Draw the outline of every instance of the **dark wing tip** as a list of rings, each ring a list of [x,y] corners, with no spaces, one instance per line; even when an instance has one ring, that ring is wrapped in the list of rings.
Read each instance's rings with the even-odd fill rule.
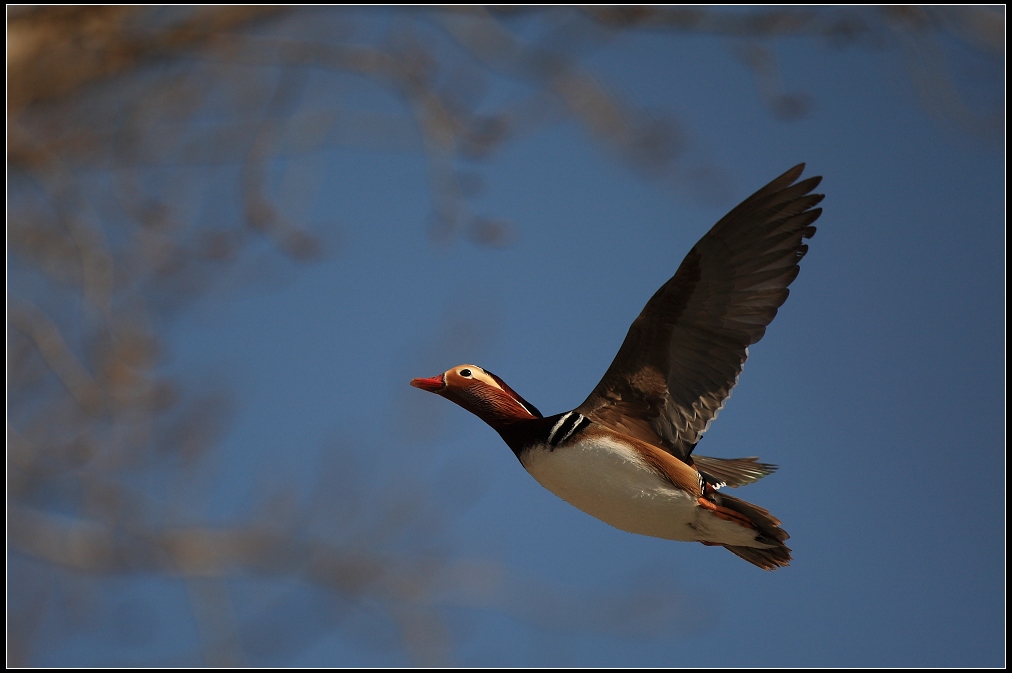
[[[808,177],[807,179],[800,184],[805,184],[807,188],[806,192],[814,189],[820,185],[823,179],[823,176],[819,175]],[[825,196],[820,194],[820,197]]]
[[[785,182],[789,185],[794,184],[802,175],[806,167],[806,163],[802,162],[794,166],[772,181],[777,184]],[[802,183],[807,187],[806,192],[810,191],[815,188],[821,183],[823,176],[819,175],[807,177]]]
[[[797,164],[784,173],[780,178],[785,178],[791,175],[791,182],[797,179],[803,172],[806,167],[806,162],[802,162]]]

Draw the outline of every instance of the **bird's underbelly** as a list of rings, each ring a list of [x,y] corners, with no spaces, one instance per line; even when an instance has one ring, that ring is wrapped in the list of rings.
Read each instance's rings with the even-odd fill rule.
[[[710,542],[751,546],[767,546],[755,543],[755,532],[735,523],[722,520],[698,505],[697,496],[678,488],[643,461],[634,449],[607,438],[596,438],[550,451],[536,446],[524,454],[521,460],[528,471],[541,485],[573,506],[617,528],[633,533],[673,540]]]
[[[699,540],[694,526],[699,508],[693,495],[677,488],[644,462],[632,448],[604,438],[596,438],[549,451],[535,446],[523,456],[522,461],[529,473],[544,487],[573,506],[617,528],[634,533],[676,540]]]

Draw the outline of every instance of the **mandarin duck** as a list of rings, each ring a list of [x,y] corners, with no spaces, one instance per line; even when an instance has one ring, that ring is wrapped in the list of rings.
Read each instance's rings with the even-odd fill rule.
[[[694,448],[725,403],[738,380],[751,345],[760,340],[786,298],[808,248],[801,240],[813,237],[823,195],[811,193],[822,180],[817,176],[797,182],[805,167],[802,163],[783,174],[739,204],[709,230],[688,253],[672,278],[656,292],[633,323],[612,364],[585,402],[573,410],[547,417],[490,371],[465,363],[432,378],[414,378],[410,385],[443,396],[474,414],[496,430],[534,479],[561,499],[613,527],[636,534],[722,547],[766,571],[789,565],[792,556],[780,521],[765,509],[719,491],[723,487],[738,487],[760,479],[777,469],[755,457],[728,459],[693,455]]]

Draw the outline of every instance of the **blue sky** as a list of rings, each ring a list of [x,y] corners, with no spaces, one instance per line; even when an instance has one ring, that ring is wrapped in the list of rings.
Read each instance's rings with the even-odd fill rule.
[[[491,606],[447,605],[455,662],[466,666],[1002,666],[1004,662],[1004,145],[930,114],[920,102],[900,53],[890,49],[834,48],[802,37],[771,41],[785,89],[808,96],[810,114],[792,122],[774,118],[730,40],[658,32],[624,33],[584,52],[579,63],[604,87],[633,105],[678,119],[686,143],[674,176],[643,176],[569,117],[507,143],[486,161],[457,164],[480,177],[482,190],[468,201],[476,214],[509,222],[512,242],[504,247],[475,245],[464,234],[439,243],[429,235],[434,193],[422,151],[337,147],[293,159],[276,173],[278,189],[292,189],[323,243],[323,259],[307,265],[280,265],[248,286],[258,267],[213,291],[173,327],[171,367],[196,381],[234,386],[237,408],[219,459],[202,471],[196,511],[214,522],[241,519],[267,485],[291,484],[297,502],[306,503],[315,478],[346,459],[365,492],[389,493],[392,484],[411,484],[440,514],[439,534],[427,542],[456,559],[482,559],[546,592],[618,596],[647,589],[663,599],[648,630],[597,629],[572,601],[538,618],[522,592]],[[781,470],[733,494],[765,507],[782,519],[796,557],[789,569],[765,573],[721,549],[634,536],[585,515],[539,487],[490,427],[447,401],[408,387],[408,381],[469,361],[493,371],[548,415],[578,406],[602,376],[634,317],[694,244],[730,207],[799,161],[823,178],[824,212],[790,297],[750,357],[732,397],[696,450],[721,457],[758,455]],[[163,637],[126,651],[100,637],[72,644],[38,663],[148,659],[168,652],[170,635],[195,639],[177,588],[162,588],[168,597],[157,615]],[[279,663],[294,665],[394,665],[407,663],[403,651],[368,642],[359,628],[345,624],[322,632]],[[372,81],[338,81],[351,104],[393,115],[399,102]],[[677,176],[709,166],[725,178],[718,194],[696,192]],[[493,79],[489,96],[511,96],[510,81]],[[335,77],[315,72],[309,88],[331,86]],[[239,603],[246,583],[230,588]]]

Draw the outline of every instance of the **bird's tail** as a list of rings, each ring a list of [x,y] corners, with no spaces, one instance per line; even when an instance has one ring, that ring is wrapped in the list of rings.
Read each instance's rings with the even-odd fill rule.
[[[769,570],[788,566],[791,559],[791,550],[783,543],[790,535],[780,527],[781,521],[770,514],[767,510],[742,500],[720,493],[713,496],[718,505],[743,515],[749,520],[758,532],[757,541],[771,546],[767,547],[754,547],[727,545],[722,545],[736,555],[761,568]]]

